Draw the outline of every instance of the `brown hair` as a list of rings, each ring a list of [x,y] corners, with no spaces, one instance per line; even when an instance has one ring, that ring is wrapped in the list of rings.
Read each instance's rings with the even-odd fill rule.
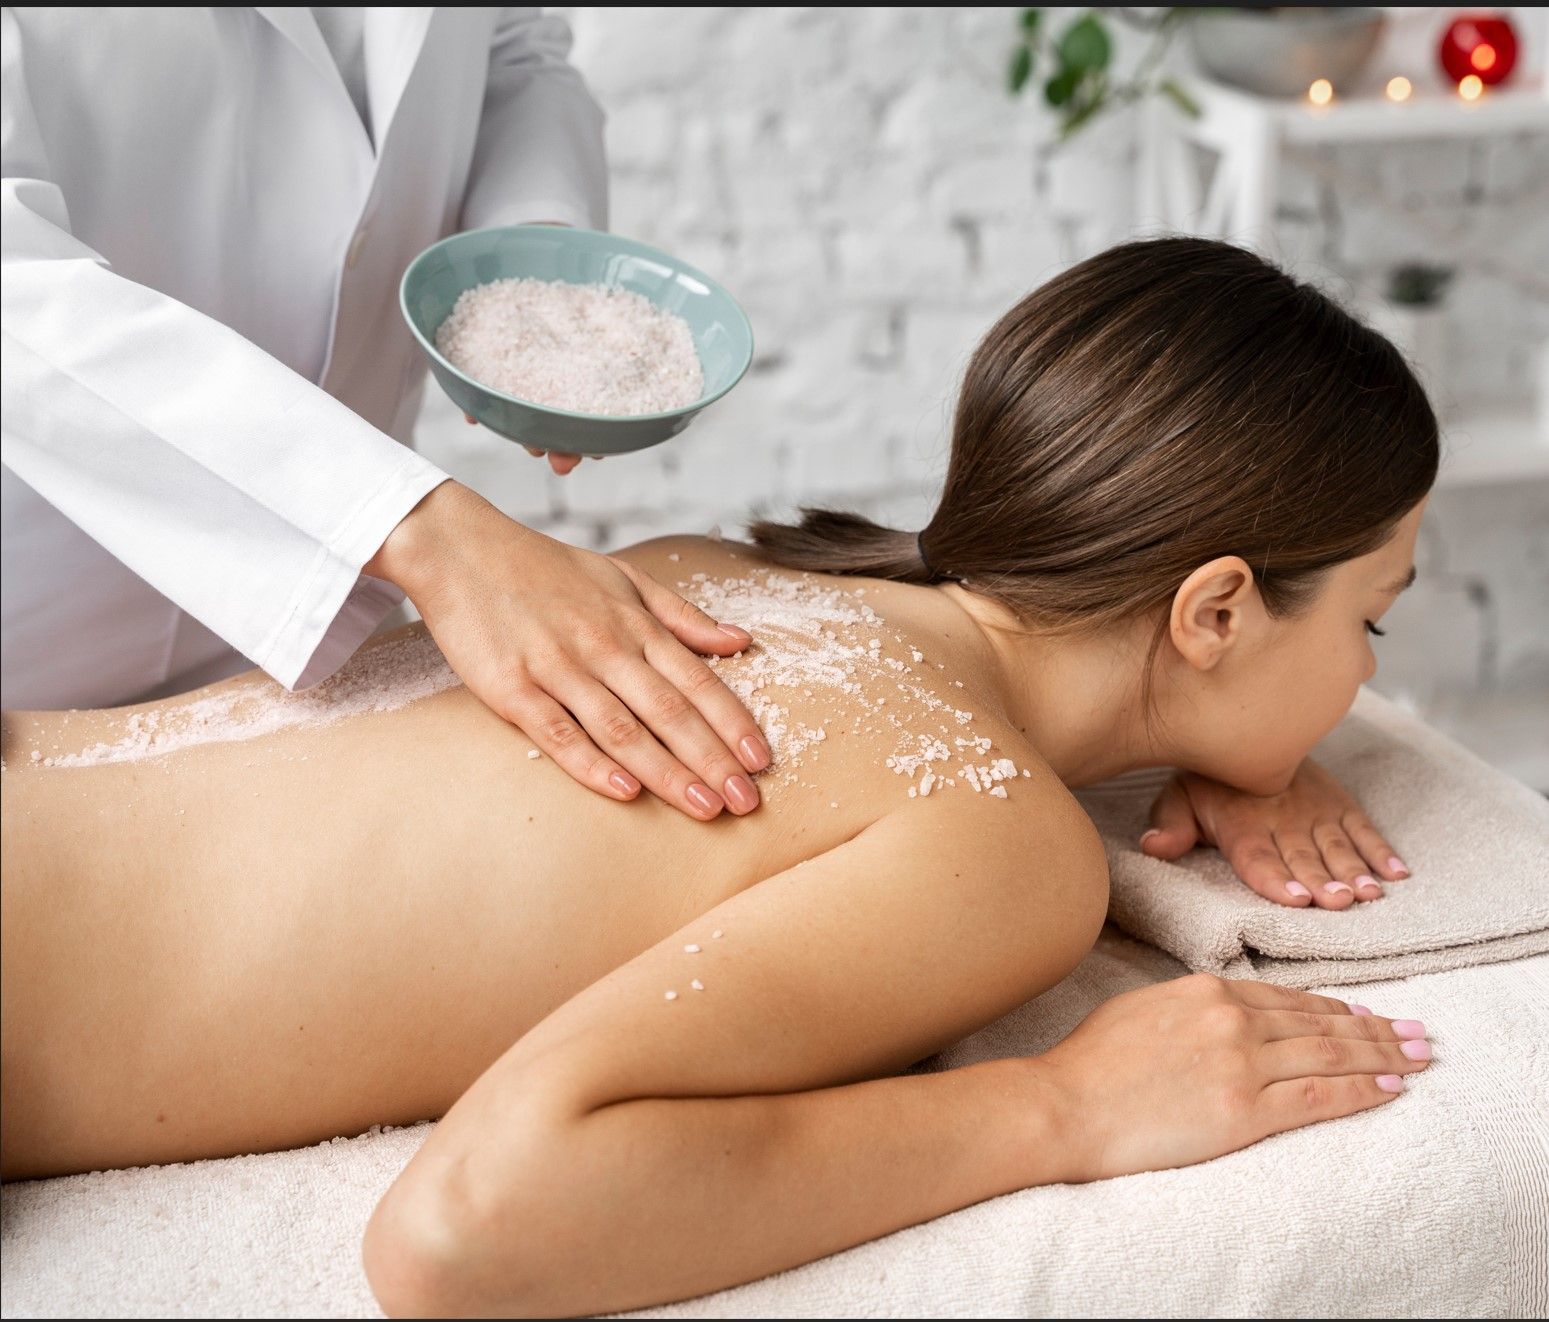
[[[1076,265],[1024,297],[987,332],[969,361],[957,403],[948,469],[938,507],[920,534],[890,529],[856,514],[804,507],[798,525],[754,521],[749,534],[770,561],[797,568],[925,584],[949,576],[1000,602],[1041,632],[1093,632],[1163,607],[1194,568],[1221,554],[1239,554],[1253,569],[1269,615],[1295,617],[1313,604],[1331,567],[1375,550],[1433,485],[1440,460],[1437,421],[1420,384],[1394,345],[1317,291],[1242,248],[1202,238],[1176,237],[1121,244]],[[1146,657],[1143,702],[1150,717],[1154,662],[1169,628],[1164,611]]]

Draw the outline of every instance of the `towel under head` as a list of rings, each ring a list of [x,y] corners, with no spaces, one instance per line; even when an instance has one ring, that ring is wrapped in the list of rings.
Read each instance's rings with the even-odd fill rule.
[[[1200,847],[1172,863],[1150,858],[1136,848],[1155,795],[1172,773],[1167,768],[1149,769],[1076,791],[1108,845],[1111,878],[1110,918],[1125,931],[1172,954],[1193,969],[1299,987],[1362,982],[1509,959],[1549,950],[1549,801],[1369,688],[1362,688],[1347,717],[1313,751],[1312,757],[1342,784],[1413,869],[1411,877],[1387,885],[1385,898],[1338,911],[1282,907],[1251,892],[1217,849]]]

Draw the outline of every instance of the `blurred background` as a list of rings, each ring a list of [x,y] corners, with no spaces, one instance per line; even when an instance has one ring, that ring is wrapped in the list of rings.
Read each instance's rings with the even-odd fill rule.
[[[975,341],[1015,300],[1068,265],[1127,237],[1170,230],[1216,234],[1254,248],[1330,291],[1401,344],[1426,379],[1445,422],[1443,470],[1418,543],[1419,581],[1387,615],[1374,686],[1518,778],[1549,794],[1549,101],[1543,84],[1549,10],[1497,9],[1510,28],[1469,27],[1470,12],[1440,8],[1230,10],[942,8],[575,8],[561,9],[575,32],[572,58],[608,114],[612,229],[673,251],[723,281],[749,311],[758,345],[749,378],[678,440],[643,453],[587,463],[566,479],[461,418],[438,389],[427,390],[419,448],[521,521],[578,544],[606,550],[668,531],[739,533],[745,518],[813,503],[852,509],[911,530],[927,519],[943,469],[955,385]],[[1309,17],[1346,14],[1319,29]]]

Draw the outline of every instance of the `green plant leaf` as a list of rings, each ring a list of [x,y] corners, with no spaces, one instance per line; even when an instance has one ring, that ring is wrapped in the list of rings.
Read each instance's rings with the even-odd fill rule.
[[[1106,92],[1100,87],[1095,93],[1071,102],[1066,108],[1059,135],[1062,140],[1072,135],[1108,103]]]
[[[1020,22],[1021,29],[1027,39],[1031,40],[1036,37],[1042,17],[1042,10],[1038,8],[1025,8],[1021,11]]]
[[[1045,82],[1044,92],[1046,101],[1050,105],[1056,107],[1062,106],[1070,100],[1081,77],[1081,69],[1065,66]]]
[[[1193,118],[1198,118],[1202,113],[1198,104],[1175,79],[1169,77],[1161,80],[1158,85],[1158,90],[1172,100],[1180,109]]]
[[[1031,76],[1033,60],[1031,47],[1024,45],[1017,48],[1013,53],[1008,73],[1007,85],[1010,93],[1015,96],[1021,92]]]
[[[1061,37],[1058,46],[1058,54],[1063,64],[1083,70],[1100,70],[1106,68],[1111,57],[1111,42],[1105,27],[1094,15],[1089,14],[1071,25]]]

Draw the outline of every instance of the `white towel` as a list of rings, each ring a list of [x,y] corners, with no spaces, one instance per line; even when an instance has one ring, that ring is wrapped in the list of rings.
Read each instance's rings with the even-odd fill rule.
[[[1534,1317],[1549,1310],[1549,960],[1541,957],[1362,987],[1362,998],[1380,1013],[1422,1019],[1430,1027],[1437,1058],[1395,1101],[1370,1112],[1284,1134],[1206,1164],[1079,1186],[1047,1186],[1000,1197],[745,1286],[627,1316],[676,1318],[783,1317]],[[420,1126],[282,1153],[8,1185],[3,1191],[3,1312],[5,1316],[273,1317],[380,1317],[359,1266],[359,1242],[371,1208],[430,1130]],[[937,1068],[1042,1050],[1065,1035],[1096,1004],[1123,991],[1184,972],[1170,957],[1107,933],[1071,979],[930,1062]]]
[[[1386,897],[1338,911],[1287,908],[1260,897],[1239,880],[1225,857],[1212,847],[1198,848],[1172,863],[1150,858],[1137,849],[1151,802],[1171,771],[1152,768],[1078,791],[1076,795],[1098,826],[1108,847],[1111,881],[1110,918],[1127,933],[1167,950],[1193,969],[1296,986],[1357,983],[1514,958],[1549,950],[1549,801],[1367,688],[1362,688],[1350,713],[1313,752],[1313,757],[1343,784],[1413,870],[1411,877],[1385,885]]]

